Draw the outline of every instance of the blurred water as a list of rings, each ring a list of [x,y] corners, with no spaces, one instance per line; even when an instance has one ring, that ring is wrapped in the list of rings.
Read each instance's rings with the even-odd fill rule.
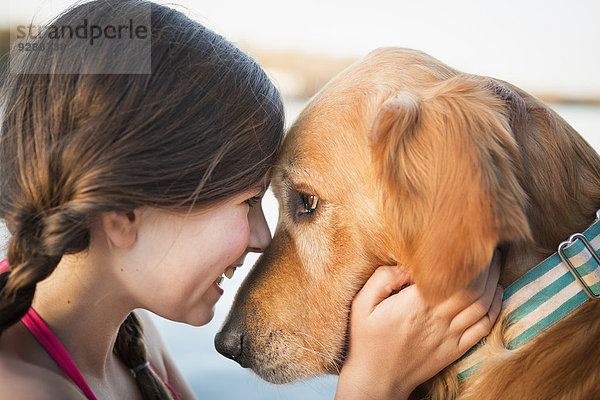
[[[156,322],[181,371],[190,383],[200,399],[222,400],[242,397],[246,400],[303,400],[307,399],[316,400],[333,399],[337,377],[324,377],[293,385],[273,385],[263,382],[250,372],[242,368],[236,363],[221,356],[214,350],[213,339],[221,325],[233,300],[234,294],[258,256],[250,254],[247,258],[245,265],[237,271],[233,279],[224,281],[225,294],[215,309],[215,318],[206,326],[197,328],[175,323],[156,317]],[[552,107],[587,139],[595,149],[600,150],[600,106],[564,105],[557,105]],[[277,203],[269,190],[262,203],[269,225],[273,232],[277,219]],[[303,105],[302,101],[286,101],[288,123],[296,117]],[[5,254],[6,231],[0,228],[0,238],[2,246],[2,253]]]

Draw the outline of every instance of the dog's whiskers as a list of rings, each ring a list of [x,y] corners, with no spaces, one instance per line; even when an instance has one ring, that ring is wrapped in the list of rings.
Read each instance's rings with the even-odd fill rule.
[[[319,356],[327,360],[330,360],[330,357],[327,355],[323,353],[317,351],[313,349],[308,348],[303,346],[297,342],[292,343],[297,346],[297,347],[314,354]]]
[[[316,342],[326,353],[319,352],[313,349],[309,349],[303,346],[298,343],[295,343],[297,346],[305,350],[313,353],[321,357],[329,362],[335,369],[338,374],[341,372],[338,365],[340,361],[337,356],[331,354],[331,352],[317,339],[311,335],[304,332],[296,332],[297,335],[303,335],[308,338]],[[307,344],[310,346],[310,343]]]

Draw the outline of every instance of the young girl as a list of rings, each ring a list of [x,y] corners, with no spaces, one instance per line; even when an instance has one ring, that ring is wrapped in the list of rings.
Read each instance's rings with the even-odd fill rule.
[[[115,53],[107,35],[93,43],[81,41],[68,44],[78,57],[65,57],[46,51],[30,52],[14,59],[4,85],[0,149],[0,214],[11,233],[6,260],[0,266],[0,399],[188,399],[195,398],[170,357],[148,316],[133,309],[145,309],[169,319],[198,326],[209,322],[222,291],[218,284],[222,272],[242,263],[247,252],[263,252],[271,237],[259,204],[268,184],[269,171],[283,136],[284,123],[281,96],[257,64],[228,41],[172,9],[139,0],[99,0],[77,6],[58,17],[52,25],[76,27],[85,20],[104,28],[117,20],[136,19],[149,9],[151,18],[150,74],[114,74],[112,69],[93,74],[64,72],[81,71],[81,65],[135,67],[147,54],[143,47],[128,53]],[[496,264],[470,288],[436,307],[426,306],[415,287],[387,298],[401,284],[402,276],[395,267],[380,267],[353,302],[349,355],[339,378],[338,398],[403,398],[416,386],[453,361],[488,332],[499,311],[498,269]],[[33,41],[48,40],[41,33]]]

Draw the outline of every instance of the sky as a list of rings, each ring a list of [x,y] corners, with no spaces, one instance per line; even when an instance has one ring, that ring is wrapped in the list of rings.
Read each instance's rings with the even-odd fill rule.
[[[313,53],[359,57],[378,47],[393,46],[416,48],[429,54],[460,70],[471,73],[491,76],[508,81],[526,90],[538,93],[556,93],[566,96],[600,98],[600,0],[505,0],[501,1],[473,0],[397,0],[393,1],[311,0],[300,1],[266,0],[236,1],[174,0],[158,2],[172,5],[233,41],[267,49],[295,49]],[[42,20],[56,14],[71,4],[73,0],[1,0],[12,21],[29,21],[35,14]]]

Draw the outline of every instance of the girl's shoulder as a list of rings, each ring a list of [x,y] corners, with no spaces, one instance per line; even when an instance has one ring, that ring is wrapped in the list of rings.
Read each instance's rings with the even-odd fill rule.
[[[35,340],[22,324],[15,324],[6,330],[0,337],[0,399],[30,399],[34,400],[53,399],[80,400],[85,398],[76,386],[62,374],[51,358],[45,353],[33,351]]]
[[[21,399],[42,400],[51,399],[80,400],[85,399],[85,396],[69,381],[62,376],[49,370],[33,364],[24,361],[11,355],[0,352],[0,399]]]

